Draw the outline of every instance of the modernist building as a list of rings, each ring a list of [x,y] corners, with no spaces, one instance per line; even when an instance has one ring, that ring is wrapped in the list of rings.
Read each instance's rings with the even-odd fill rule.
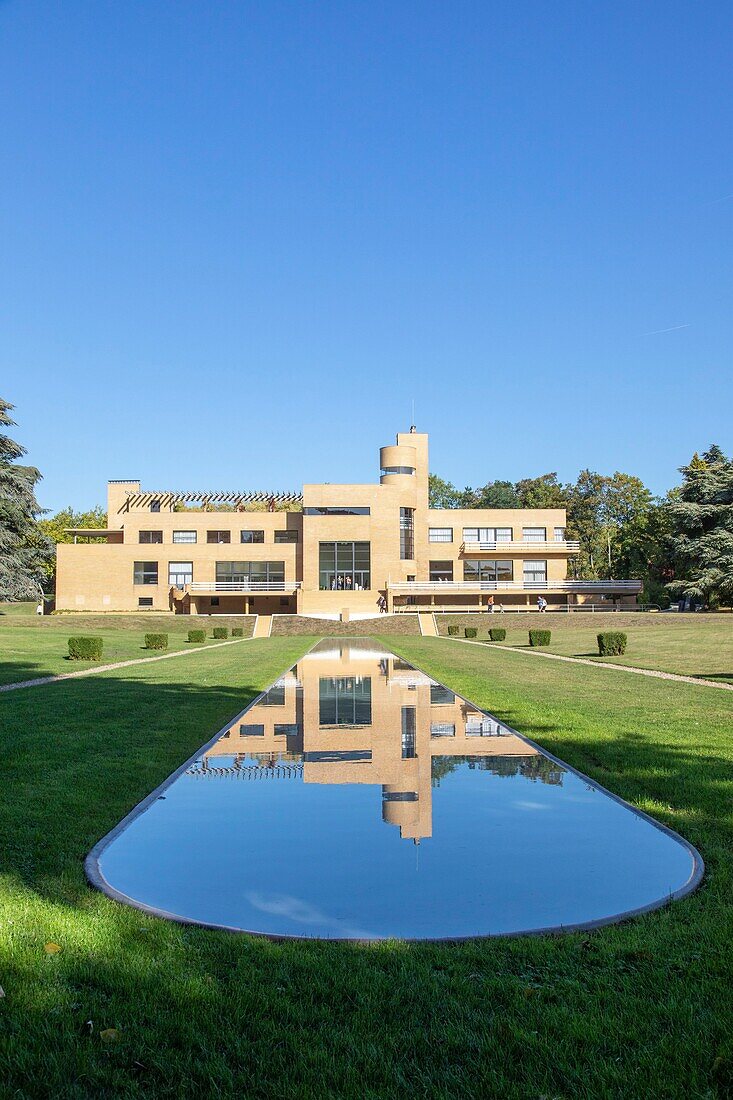
[[[428,435],[413,431],[398,434],[396,445],[380,449],[380,482],[365,485],[332,483],[304,485],[302,493],[195,493],[143,490],[139,481],[108,482],[108,527],[104,530],[74,529],[75,543],[58,545],[56,607],[63,610],[107,611],[149,609],[197,614],[292,613],[332,617],[360,617],[376,614],[378,598],[383,594],[390,610],[448,609],[474,610],[485,605],[492,594],[497,607],[531,607],[541,594],[553,608],[593,601],[603,606],[633,606],[642,583],[632,580],[581,581],[568,578],[570,560],[577,554],[578,544],[566,540],[564,509],[441,510],[428,507]]]

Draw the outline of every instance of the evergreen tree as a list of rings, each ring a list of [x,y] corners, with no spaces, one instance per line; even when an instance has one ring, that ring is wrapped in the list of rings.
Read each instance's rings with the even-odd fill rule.
[[[17,460],[25,454],[25,449],[0,430],[0,600],[11,601],[36,598],[40,595],[44,566],[53,554],[52,542],[39,530],[35,518],[41,511],[34,494],[35,486],[41,475],[36,468],[19,464]],[[15,424],[8,413],[14,407],[0,398],[0,429]]]
[[[676,578],[666,586],[675,594],[700,599],[713,607],[721,603],[733,603],[733,460],[727,457],[716,444],[700,457],[696,453],[689,464],[680,468],[684,483],[667,504],[672,523]]]

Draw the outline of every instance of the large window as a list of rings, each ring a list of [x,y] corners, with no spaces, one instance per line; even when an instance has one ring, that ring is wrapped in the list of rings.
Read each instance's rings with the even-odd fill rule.
[[[162,530],[141,530],[139,533],[139,544],[162,544],[163,540],[163,534]]]
[[[566,535],[565,531],[565,527],[554,527],[554,541],[559,542],[565,541]]]
[[[173,530],[173,544],[195,544],[197,541],[197,532],[194,530]]]
[[[523,542],[542,542],[546,541],[546,527],[523,527]]]
[[[193,562],[169,562],[169,576],[168,581],[169,585],[181,588],[193,581]]]
[[[429,566],[429,579],[432,581],[453,581],[453,562],[449,560],[444,561],[430,561]]]
[[[322,677],[319,681],[319,722],[321,726],[334,725],[341,726],[370,725],[372,718],[371,693],[371,677]]]
[[[400,508],[400,558],[403,560],[414,560],[414,509],[410,508]]]
[[[298,543],[298,533],[297,529],[287,529],[285,530],[276,530],[274,533],[274,542],[277,544]]]
[[[430,527],[428,532],[429,542],[452,543],[453,539],[453,531],[452,527]]]
[[[157,561],[150,562],[146,561],[143,562],[134,562],[134,585],[157,585],[158,581],[158,565]]]
[[[303,508],[303,514],[307,516],[347,516],[370,515],[370,507],[344,506],[314,506]]]
[[[547,580],[547,564],[545,560],[525,560],[523,564],[523,578],[525,584],[546,584]]]
[[[264,530],[253,530],[240,530],[240,539],[243,544],[264,544]]]
[[[247,585],[255,582],[258,586],[270,584],[282,584],[284,580],[284,561],[218,561],[216,565],[216,582],[230,582]]]
[[[207,530],[207,543],[212,544],[227,544],[231,542],[231,532],[227,530]]]
[[[464,559],[464,580],[475,583],[505,583],[513,579],[513,569],[511,560],[496,560]]]
[[[464,542],[510,542],[513,538],[513,529],[510,527],[463,527],[463,538]]]
[[[371,587],[370,572],[370,542],[355,542],[339,541],[337,542],[320,542],[319,547],[319,586],[321,590],[367,590]]]
[[[416,707],[412,706],[403,706],[401,709],[401,754],[403,759],[412,759],[416,757]]]

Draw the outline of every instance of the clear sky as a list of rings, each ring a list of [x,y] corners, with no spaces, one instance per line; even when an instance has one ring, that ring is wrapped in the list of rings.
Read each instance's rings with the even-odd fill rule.
[[[714,441],[731,450],[733,287],[733,10],[730,3],[668,0],[523,0],[298,0],[154,0],[6,0],[0,6],[0,393],[16,405],[17,435],[45,476],[38,495],[48,508],[103,503],[106,478],[140,477],[149,488],[298,488],[303,481],[370,481],[378,476],[378,448],[409,427],[413,398],[417,427],[431,433],[431,469],[461,486],[555,471],[568,480],[582,467],[637,473],[657,492],[677,482],[676,467]]]

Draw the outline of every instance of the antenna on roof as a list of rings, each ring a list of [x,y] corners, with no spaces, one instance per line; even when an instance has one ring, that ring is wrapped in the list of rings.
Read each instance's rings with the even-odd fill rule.
[[[415,402],[413,397],[411,404],[411,416],[410,433],[416,433],[415,416]]]

